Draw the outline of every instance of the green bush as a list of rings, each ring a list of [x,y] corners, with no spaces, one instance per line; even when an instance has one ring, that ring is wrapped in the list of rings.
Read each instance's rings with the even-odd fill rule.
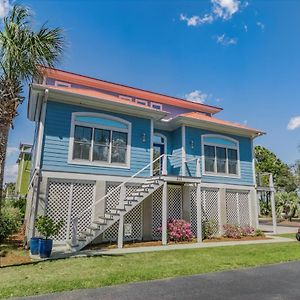
[[[205,220],[203,223],[203,238],[206,239],[210,239],[217,235],[218,231],[218,225],[216,221],[212,220]]]
[[[12,203],[12,206],[19,209],[21,216],[22,222],[24,221],[26,206],[26,198],[20,198],[16,200],[15,199]]]
[[[19,229],[22,223],[22,217],[19,209],[7,205],[2,208],[2,211],[0,217],[0,242],[8,238],[11,234],[16,233]]]
[[[265,236],[264,232],[262,230],[258,229],[256,229],[254,233],[254,235],[259,237],[260,236]]]
[[[44,239],[48,239],[49,237],[57,235],[59,231],[63,226],[64,225],[64,221],[62,220],[56,223],[49,217],[47,216],[40,216],[36,219],[35,224],[35,226],[40,234],[46,238]]]

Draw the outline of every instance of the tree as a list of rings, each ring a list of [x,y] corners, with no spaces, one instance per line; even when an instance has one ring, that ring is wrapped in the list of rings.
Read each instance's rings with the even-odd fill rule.
[[[39,30],[34,31],[31,26],[31,14],[29,9],[20,5],[14,5],[8,16],[4,18],[2,30],[0,30],[0,213],[1,211],[2,189],[3,185],[4,169],[9,129],[13,126],[13,120],[16,116],[18,106],[22,103],[23,99],[22,93],[23,89],[23,84],[42,75],[40,66],[53,67],[63,53],[64,39],[60,28],[49,29],[44,24]]]
[[[290,222],[294,216],[297,212],[298,215],[300,201],[299,197],[298,197],[296,192],[288,192],[290,193],[284,192],[279,192],[275,194],[276,207],[276,211],[278,216],[279,216],[284,213],[284,217],[289,219]]]
[[[274,153],[264,147],[260,146],[255,146],[256,173],[272,173],[273,175],[274,183],[276,187],[284,190],[287,192],[291,192],[296,190],[297,186],[295,177],[287,164],[283,163]]]

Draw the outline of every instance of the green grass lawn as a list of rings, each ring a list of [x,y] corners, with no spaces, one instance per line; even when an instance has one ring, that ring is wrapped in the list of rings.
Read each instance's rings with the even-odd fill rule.
[[[163,251],[115,256],[107,256],[84,258],[75,258],[56,260],[15,267],[8,267],[0,269],[0,298],[24,296],[85,288],[91,288],[140,281],[196,274],[255,266],[283,262],[300,259],[300,243],[289,242],[287,243],[265,244],[231,246],[197,249]]]
[[[296,240],[295,234],[296,235],[295,233],[285,233],[283,234],[277,234],[276,236],[282,237],[289,238]]]

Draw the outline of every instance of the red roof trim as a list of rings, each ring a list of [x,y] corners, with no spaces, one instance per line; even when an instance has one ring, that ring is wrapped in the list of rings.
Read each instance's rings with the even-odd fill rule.
[[[176,106],[214,114],[220,112],[222,108],[214,106],[187,101],[187,100],[158,93],[137,88],[128,86],[99,79],[58,69],[50,68],[44,68],[45,72],[44,71],[45,75],[51,78],[62,80],[96,88],[107,90],[118,93],[148,100]]]

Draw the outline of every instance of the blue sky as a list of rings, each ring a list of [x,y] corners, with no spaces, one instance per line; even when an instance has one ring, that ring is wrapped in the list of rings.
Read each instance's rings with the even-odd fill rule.
[[[186,97],[209,104],[223,107],[224,111],[219,114],[220,118],[245,124],[266,131],[267,135],[256,140],[256,144],[264,145],[273,151],[283,160],[289,164],[300,158],[300,153],[297,147],[300,143],[300,1],[294,0],[239,1],[235,0],[169,1],[128,1],[124,0],[116,1],[28,0],[19,2],[32,8],[35,13],[34,26],[38,27],[47,20],[49,26],[58,26],[64,29],[68,45],[64,57],[57,67],[79,73],[179,97]],[[19,108],[19,114],[14,123],[15,129],[10,132],[6,180],[11,180],[16,172],[17,147],[20,141],[31,142],[33,134],[33,124],[26,119],[26,102]],[[0,4],[0,16],[5,13]]]

